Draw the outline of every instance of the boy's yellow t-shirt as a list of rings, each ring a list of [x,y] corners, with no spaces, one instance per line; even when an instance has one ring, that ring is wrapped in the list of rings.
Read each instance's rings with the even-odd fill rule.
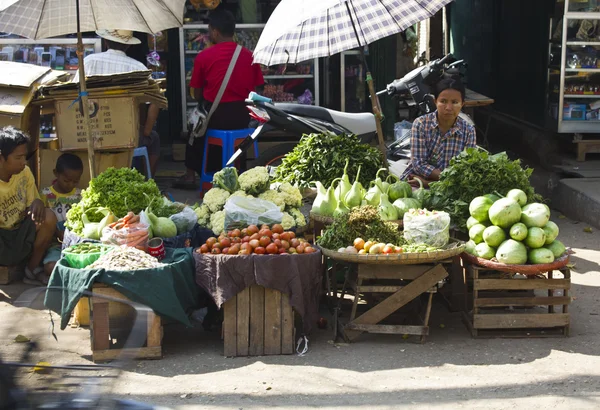
[[[27,216],[26,211],[35,199],[39,199],[34,177],[28,166],[18,174],[13,175],[8,182],[0,180],[0,229],[10,230],[16,228],[21,221]]]
[[[40,192],[41,199],[46,207],[52,210],[55,214],[59,223],[66,221],[66,215],[70,208],[81,201],[81,189],[76,188],[71,192],[66,194],[60,193],[55,190],[53,186],[43,188]]]

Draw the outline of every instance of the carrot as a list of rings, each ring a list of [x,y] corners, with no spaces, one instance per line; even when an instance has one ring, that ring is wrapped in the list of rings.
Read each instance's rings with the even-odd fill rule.
[[[130,210],[126,216],[122,218],[124,223],[125,222],[126,222],[133,218],[135,214],[131,211]]]
[[[132,217],[129,221],[130,224],[135,224],[140,222],[140,218],[137,214],[136,216]]]
[[[119,222],[114,222],[108,225],[110,228],[114,228],[117,224]]]

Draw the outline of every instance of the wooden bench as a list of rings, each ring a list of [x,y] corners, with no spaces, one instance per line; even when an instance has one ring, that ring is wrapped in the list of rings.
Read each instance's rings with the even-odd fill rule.
[[[573,143],[577,144],[577,161],[584,162],[587,154],[590,153],[600,153],[600,140],[574,140]]]
[[[530,276],[526,278],[515,278],[509,273],[503,273],[498,279],[498,273],[476,265],[466,264],[467,276],[472,278],[473,288],[472,295],[473,311],[464,315],[465,322],[473,337],[515,337],[519,338],[569,336],[570,317],[568,311],[568,306],[572,300],[569,294],[571,284],[570,277],[570,270],[566,268],[560,270],[563,278],[557,278],[557,271],[549,271],[546,277]],[[486,278],[486,273],[490,273],[494,278]],[[543,305],[544,311],[535,308]],[[539,295],[540,290],[545,296]]]
[[[245,289],[224,303],[223,307],[224,311],[223,332],[224,346],[224,356],[252,356],[294,354],[294,313],[289,301],[289,296],[276,290],[254,285]]]
[[[162,349],[161,344],[163,333],[161,318],[152,312],[148,313],[146,343],[142,347],[131,348],[131,352],[121,348],[129,335],[136,315],[134,308],[127,304],[111,301],[103,298],[91,296],[90,313],[90,333],[92,352],[92,360],[97,363],[116,359],[123,353],[130,353],[137,359],[158,359],[162,357]],[[116,290],[105,285],[96,283],[91,290],[96,295],[101,295],[126,300],[130,300]]]

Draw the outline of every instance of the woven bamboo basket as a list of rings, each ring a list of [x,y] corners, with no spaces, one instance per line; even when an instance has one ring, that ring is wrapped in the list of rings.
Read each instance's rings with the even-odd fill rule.
[[[366,254],[364,255],[343,253],[320,247],[324,255],[336,260],[354,263],[373,264],[398,265],[420,264],[436,262],[448,259],[461,254],[464,251],[465,243],[455,239],[450,239],[449,244],[443,249],[434,252],[412,253],[376,254],[377,255]]]
[[[560,257],[556,259],[553,263],[547,264],[510,265],[509,265],[495,261],[483,259],[464,252],[461,254],[461,258],[465,261],[492,270],[511,273],[519,273],[528,276],[535,276],[555,270],[559,270],[567,266],[571,252],[567,251]]]

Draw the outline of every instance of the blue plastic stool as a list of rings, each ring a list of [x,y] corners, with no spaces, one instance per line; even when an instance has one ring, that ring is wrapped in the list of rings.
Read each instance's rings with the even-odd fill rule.
[[[211,185],[213,178],[214,172],[209,173],[206,169],[207,165],[207,161],[208,149],[210,145],[222,147],[222,160],[221,167],[225,167],[229,158],[234,154],[237,143],[243,141],[247,136],[252,134],[256,130],[253,128],[246,128],[248,129],[232,130],[225,130],[207,129],[206,133],[204,150],[200,179],[200,189],[203,191]],[[254,149],[255,157],[258,158],[258,145],[256,139],[254,142]]]
[[[147,179],[151,179],[152,178],[149,157],[147,147],[139,147],[135,149],[134,148],[133,157],[134,160],[137,157],[141,157],[145,158]]]

